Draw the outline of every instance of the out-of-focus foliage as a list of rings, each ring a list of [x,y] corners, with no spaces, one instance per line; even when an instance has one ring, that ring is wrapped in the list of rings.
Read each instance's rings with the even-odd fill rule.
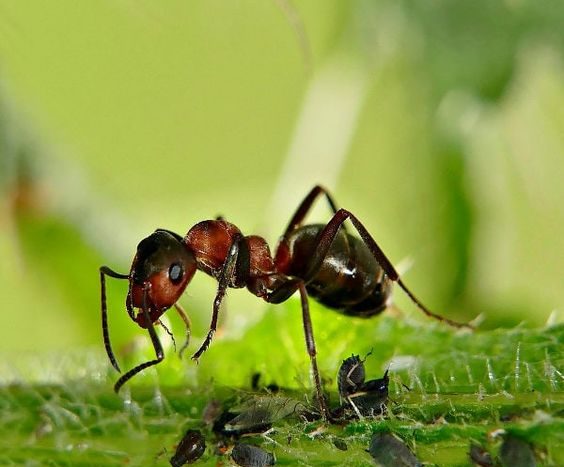
[[[0,289],[5,316],[0,347],[4,352],[100,345],[98,266],[105,263],[125,273],[138,241],[158,226],[184,233],[196,221],[222,214],[249,233],[265,234],[273,246],[300,199],[315,182],[329,185],[340,204],[357,213],[396,265],[406,258],[414,261],[404,280],[426,304],[444,314],[464,320],[483,312],[486,326],[545,323],[550,313],[564,306],[564,289],[561,284],[564,243],[563,177],[564,173],[564,5],[551,1],[471,2],[358,1],[270,2],[172,1],[162,5],[147,1],[79,2],[64,0],[48,5],[38,1],[0,3]],[[262,316],[266,306],[243,292],[231,292],[223,322],[226,336],[235,338]],[[208,324],[215,283],[199,274],[182,301],[193,319],[195,335],[203,335]],[[125,284],[109,282],[110,330],[117,349],[126,347],[136,331],[124,311]],[[395,298],[401,310],[413,307],[398,291]],[[320,208],[312,218],[327,218],[328,213]],[[182,327],[172,318],[176,332]]]

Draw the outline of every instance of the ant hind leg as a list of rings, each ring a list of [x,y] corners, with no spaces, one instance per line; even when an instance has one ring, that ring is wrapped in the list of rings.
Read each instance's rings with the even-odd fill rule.
[[[295,291],[299,291],[300,295],[305,342],[307,351],[310,358],[312,375],[314,380],[316,395],[323,420],[329,420],[330,414],[325,397],[323,393],[321,381],[316,358],[317,353],[309,308],[308,296],[304,280],[290,277],[276,289],[271,292],[265,299],[268,303],[281,303],[290,297]]]
[[[461,323],[439,315],[429,310],[407,287],[401,279],[398,273],[390,261],[371,235],[357,217],[345,209],[339,209],[319,235],[318,240],[318,245],[310,261],[309,268],[304,278],[305,283],[312,279],[319,269],[329,250],[331,245],[343,223],[349,218],[365,244],[390,280],[397,283],[409,297],[413,302],[424,314],[437,320],[445,322],[453,327],[474,329],[473,326],[467,323]]]

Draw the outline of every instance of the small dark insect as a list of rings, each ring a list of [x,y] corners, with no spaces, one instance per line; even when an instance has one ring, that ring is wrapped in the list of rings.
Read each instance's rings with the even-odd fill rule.
[[[373,435],[368,451],[376,462],[382,467],[397,467],[401,466],[410,467],[418,467],[423,466],[405,444],[394,436],[388,433],[377,433]]]
[[[352,408],[358,417],[378,415],[384,411],[388,396],[389,379],[387,370],[382,378],[371,380],[365,382],[365,375],[364,360],[361,360],[358,355],[353,355],[343,361],[337,377],[340,398],[346,402],[335,410],[332,414],[334,418],[341,418],[346,417],[347,408]]]
[[[493,467],[493,461],[490,453],[481,446],[477,444],[472,443],[470,447],[469,456],[473,463],[481,467]]]
[[[387,369],[383,377],[383,378],[371,380],[364,383],[357,392],[348,396],[347,401],[352,405],[354,410],[359,414],[365,416],[373,416],[382,414],[386,409],[386,405],[388,398],[388,390],[389,382],[388,371]]]
[[[347,451],[348,449],[346,442],[339,438],[334,438],[333,441],[334,446],[338,449],[342,451]]]
[[[174,467],[180,467],[188,463],[193,463],[202,456],[205,450],[205,440],[199,430],[188,430],[178,445],[174,456],[170,460],[170,464]]]
[[[236,443],[231,454],[232,458],[239,466],[246,467],[259,467],[275,465],[275,458],[273,454],[253,445],[240,443]]]
[[[309,311],[308,296],[312,296],[321,303],[346,315],[368,318],[379,314],[387,307],[394,282],[398,284],[422,312],[431,317],[457,327],[473,327],[437,315],[424,306],[407,287],[390,261],[364,226],[355,215],[344,209],[338,209],[328,190],[316,185],[305,198],[291,219],[273,256],[265,239],[255,235],[246,236],[233,224],[221,219],[202,221],[191,228],[184,237],[165,229],[158,229],[140,242],[129,273],[121,274],[105,266],[100,267],[102,329],[105,348],[111,363],[117,371],[121,371],[111,347],[107,323],[106,276],[129,281],[129,289],[126,300],[126,309],[131,319],[140,327],[148,330],[157,358],[141,364],[128,371],[119,378],[114,387],[116,392],[131,378],[141,371],[164,360],[164,352],[154,327],[162,324],[160,317],[173,305],[187,327],[187,338],[190,334],[190,320],[177,302],[198,269],[217,279],[218,283],[208,334],[192,358],[197,361],[210,345],[217,327],[219,311],[228,288],[246,288],[253,294],[270,303],[282,303],[297,292],[300,296],[305,339],[321,416],[326,420],[329,414],[317,365],[315,340]],[[316,199],[324,195],[333,213],[331,220],[326,224],[304,225],[304,220]],[[349,234],[344,224],[349,219],[361,238]]]
[[[261,410],[247,414],[248,419],[241,422],[240,419],[240,414],[226,410],[217,418],[213,424],[212,431],[218,434],[237,437],[245,434],[256,433],[262,433],[268,430],[272,427],[272,422],[269,412]]]
[[[534,467],[537,465],[533,448],[529,442],[511,434],[507,434],[501,446],[500,453],[501,465],[504,467]]]
[[[237,437],[245,434],[256,433],[262,433],[270,429],[273,423],[289,416],[301,414],[304,407],[300,401],[291,398],[267,395],[269,396],[254,396],[245,401],[236,408],[231,408],[223,412],[214,423],[212,429],[215,433],[226,436]]]
[[[364,360],[361,360],[358,355],[352,355],[352,356],[343,361],[339,370],[337,379],[339,394],[343,398],[359,390],[360,386],[364,383],[365,375]]]

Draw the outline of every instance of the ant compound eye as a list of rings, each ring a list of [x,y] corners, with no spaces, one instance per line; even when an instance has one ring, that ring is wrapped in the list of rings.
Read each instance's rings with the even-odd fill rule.
[[[169,271],[169,276],[170,280],[174,283],[178,283],[182,278],[184,271],[182,265],[178,263],[175,263],[170,266]]]

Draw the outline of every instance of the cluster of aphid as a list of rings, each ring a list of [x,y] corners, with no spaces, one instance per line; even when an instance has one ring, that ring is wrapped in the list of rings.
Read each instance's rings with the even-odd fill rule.
[[[278,395],[279,387],[270,383],[265,389],[268,395],[254,397],[240,409],[224,408],[217,400],[212,400],[204,410],[203,421],[211,428],[216,440],[216,453],[223,456],[228,455],[239,466],[263,466],[274,465],[276,461],[274,454],[254,445],[241,442],[240,437],[251,434],[263,434],[271,431],[275,422],[292,414],[303,420],[315,420],[320,418],[320,413],[293,399]],[[387,401],[389,379],[387,370],[382,378],[365,381],[364,361],[355,354],[343,361],[338,373],[337,382],[341,404],[330,412],[331,419],[337,422],[346,422],[352,418],[384,414]],[[188,430],[177,446],[176,453],[170,460],[172,466],[177,467],[194,462],[204,454],[206,447],[204,435],[199,430]],[[374,437],[368,450],[376,460],[384,448],[395,453],[403,459],[416,459],[402,442],[390,435]],[[252,376],[251,387],[255,390],[259,389],[260,373]],[[343,440],[335,439],[335,447],[342,450],[349,449]],[[404,465],[420,465],[416,463]]]
[[[376,433],[372,438],[367,451],[379,465],[386,467],[390,466],[418,467],[422,465],[408,447],[399,439],[388,433]],[[172,467],[178,467],[195,462],[203,455],[206,446],[204,436],[198,430],[188,430],[178,445],[176,453],[170,460]],[[244,467],[263,467],[275,465],[276,461],[274,454],[254,445],[240,442],[236,442],[231,451],[231,459],[238,465]],[[348,450],[347,445],[341,440],[334,445],[339,449]]]
[[[277,392],[281,389],[274,385],[269,385],[268,396],[252,398],[241,410],[224,409],[219,401],[213,399],[204,410],[203,420],[215,435],[215,454],[222,457],[227,456],[237,465],[247,467],[269,466],[276,464],[276,457],[273,453],[242,440],[245,435],[272,433],[274,422],[292,414],[304,420],[320,419],[319,413],[290,398],[281,397]],[[387,370],[382,378],[365,381],[365,360],[355,354],[343,361],[337,374],[337,383],[341,404],[330,412],[332,420],[338,422],[347,422],[356,417],[377,416],[386,413],[389,379]],[[533,445],[511,433],[500,430],[496,436],[502,440],[498,456],[492,456],[488,450],[474,442],[469,445],[468,457],[473,464],[483,467],[493,467],[497,465],[524,465],[533,467],[537,464]],[[384,467],[402,466],[407,467],[419,467],[423,465],[401,438],[389,432],[379,432],[372,436],[366,450],[377,464]],[[195,462],[205,453],[206,443],[203,433],[197,430],[188,430],[178,444],[174,455],[170,460],[172,467],[178,467]],[[339,450],[348,451],[349,447],[343,439],[333,437],[333,445]],[[257,391],[260,375],[254,374],[251,387]]]
[[[179,467],[197,461],[203,454],[206,448],[205,439],[199,430],[188,430],[177,446],[174,456],[170,460],[171,467]],[[276,461],[273,454],[264,450],[257,446],[244,443],[238,442],[231,448],[231,458],[237,465],[247,467],[257,467],[274,465]]]

